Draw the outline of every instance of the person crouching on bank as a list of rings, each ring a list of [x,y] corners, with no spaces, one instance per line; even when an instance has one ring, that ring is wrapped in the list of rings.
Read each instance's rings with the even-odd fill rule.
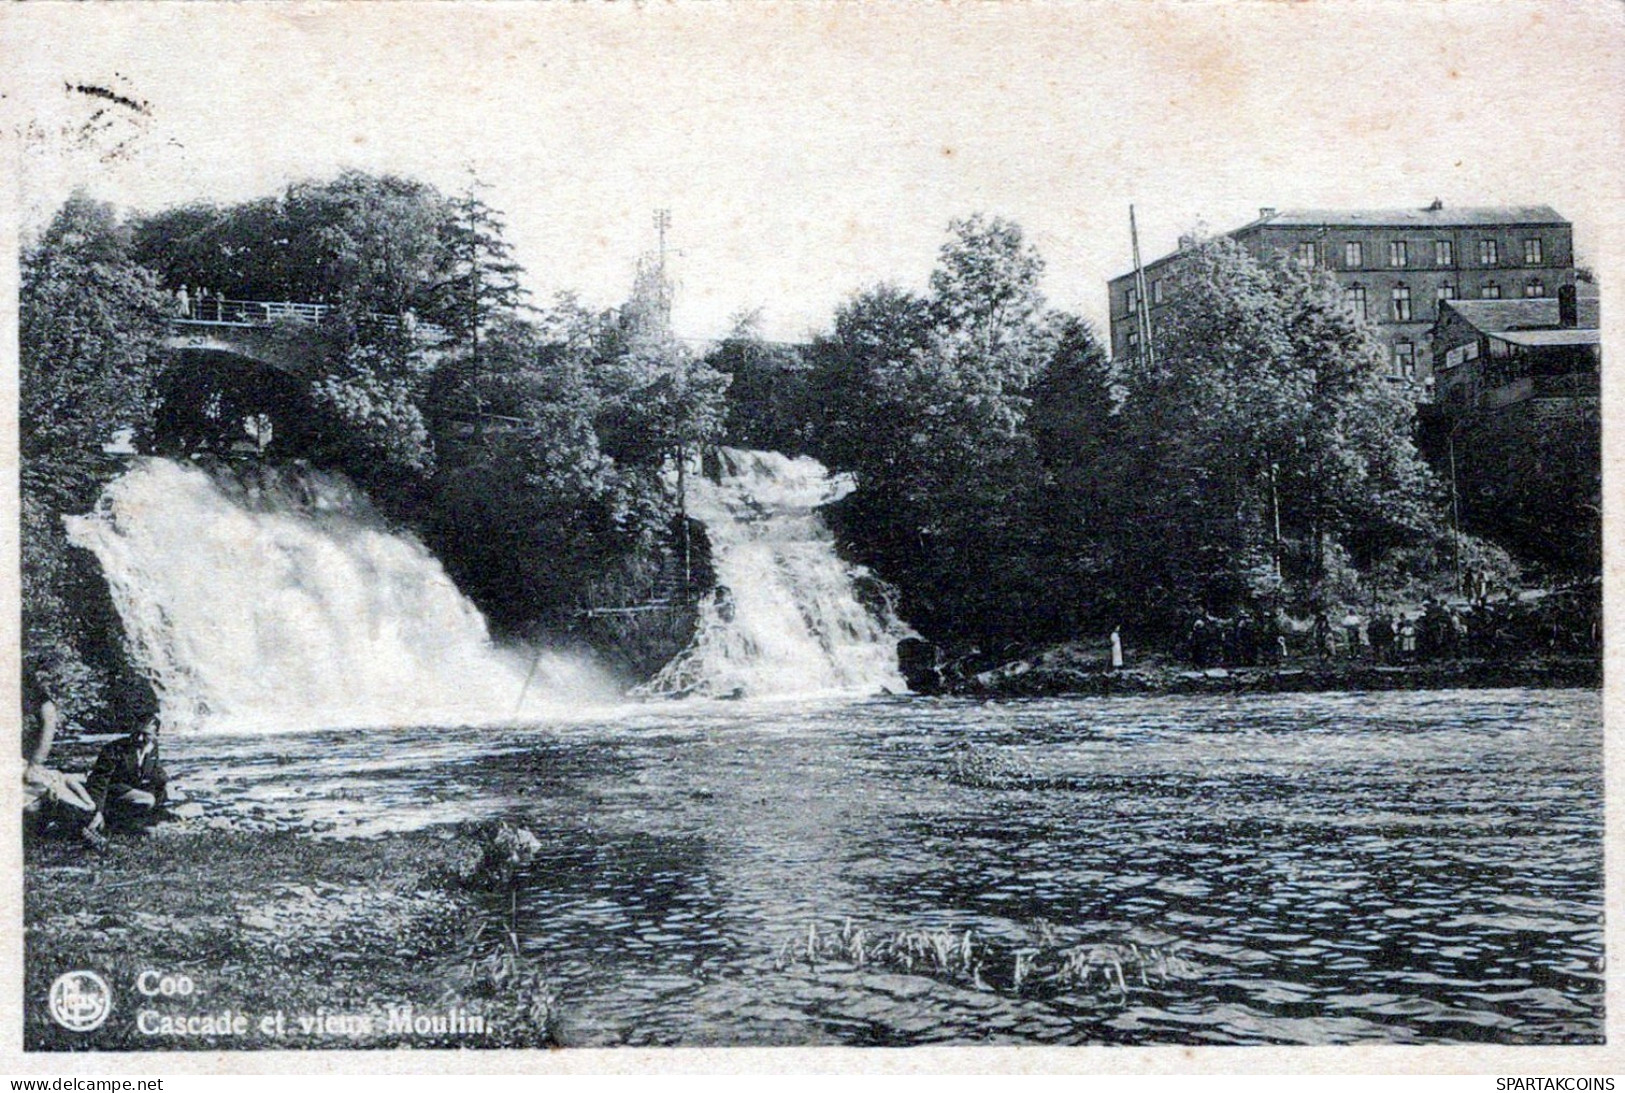
[[[158,745],[158,719],[154,717],[146,720],[126,737],[112,742],[102,748],[86,780],[85,787],[95,806],[95,814],[82,831],[88,841],[100,842],[105,828],[141,828],[155,819],[168,801],[167,775],[160,763]]]

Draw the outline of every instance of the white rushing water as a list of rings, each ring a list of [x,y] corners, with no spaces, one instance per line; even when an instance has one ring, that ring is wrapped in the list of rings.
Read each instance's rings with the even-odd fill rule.
[[[651,693],[760,697],[835,692],[872,693],[907,690],[897,667],[896,643],[909,633],[877,592],[866,605],[858,590],[870,574],[838,557],[832,534],[815,509],[847,495],[855,486],[849,476],[834,476],[809,456],[792,459],[777,453],[721,448],[717,477],[689,473],[687,511],[706,526],[719,594],[702,604],[696,640],[644,689]]]
[[[166,728],[185,730],[258,731],[352,726],[466,724],[549,716],[612,696],[613,688],[589,664],[565,655],[499,650],[490,641],[484,619],[419,542],[382,530],[358,493],[342,479],[307,471],[285,476],[263,469],[249,485],[221,484],[197,466],[146,458],[107,488],[92,515],[65,518],[70,541],[95,553],[105,573],[135,661],[156,688]]]

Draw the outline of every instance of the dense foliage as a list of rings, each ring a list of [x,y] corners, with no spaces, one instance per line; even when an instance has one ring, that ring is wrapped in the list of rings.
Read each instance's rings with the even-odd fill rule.
[[[367,488],[386,513],[422,533],[501,629],[527,631],[563,625],[575,610],[601,597],[648,596],[668,553],[673,499],[662,475],[680,452],[696,452],[720,431],[726,379],[672,337],[668,317],[670,288],[656,268],[644,266],[625,306],[609,314],[591,314],[567,297],[540,311],[528,305],[501,215],[471,190],[453,198],[415,181],[349,172],[331,181],[299,183],[276,197],[228,207],[195,206],[159,213],[136,225],[137,250],[170,289],[237,297],[327,304],[319,329],[299,329],[292,383],[285,368],[248,369],[214,358],[200,365],[183,354],[166,385],[153,447],[219,451],[242,445],[244,417],[269,420],[263,458],[304,460],[344,472]]]
[[[1058,633],[1072,620],[1072,590],[1062,587],[1068,552],[1046,520],[1047,481],[1028,424],[1031,389],[1058,350],[1058,318],[1047,312],[1037,286],[1043,262],[1011,222],[975,217],[952,224],[925,297],[884,285],[862,293],[839,310],[833,331],[814,342],[812,386],[821,397],[812,444],[813,452],[836,469],[854,472],[861,486],[839,513],[844,534],[860,557],[902,590],[902,612],[924,631],[947,638],[1003,643]]]
[[[1360,594],[1359,575],[1397,548],[1440,536],[1440,490],[1410,439],[1413,395],[1389,381],[1368,330],[1348,314],[1333,285],[1285,264],[1264,266],[1224,240],[1193,249],[1173,281],[1171,303],[1158,317],[1155,360],[1110,361],[1082,321],[1046,311],[1036,285],[1043,265],[1012,224],[975,218],[955,223],[924,298],[882,285],[852,299],[814,349],[814,388],[823,396],[812,447],[833,465],[856,472],[864,488],[848,502],[843,527],[863,557],[902,588],[908,617],[937,637],[993,645],[1129,626],[1143,636],[1170,637],[1195,612],[1287,607],[1309,612]]]
[[[1328,609],[1353,592],[1331,580],[1345,555],[1359,570],[1370,567],[1388,551],[1441,532],[1440,490],[1411,440],[1414,397],[1386,375],[1380,350],[1361,321],[1349,314],[1334,284],[1288,263],[1260,264],[1227,239],[1195,247],[1171,278],[1170,303],[1158,316],[1154,360],[1132,359],[1116,373],[1122,407],[1104,423],[1105,442],[1074,489],[1099,528],[1112,579],[1102,594],[1120,604],[1120,615],[1166,625],[1198,609],[1225,614],[1265,599],[1303,610]]]
[[[24,249],[21,261],[19,390],[20,506],[23,651],[25,663],[69,717],[85,718],[103,710],[129,678],[120,646],[120,629],[98,569],[90,555],[69,545],[60,516],[90,510],[100,490],[121,468],[103,450],[120,432],[141,429],[151,413],[162,302],[152,273],[131,260],[128,234],[110,207],[75,195],[64,205],[38,240]]]
[[[458,328],[472,308],[447,286],[467,282],[467,236],[481,231],[461,218],[471,215],[427,184],[394,176],[374,176],[352,171],[331,180],[296,183],[279,195],[232,206],[193,204],[147,216],[134,226],[134,257],[156,272],[167,289],[203,290],[233,299],[287,301],[345,306],[355,311],[395,315],[412,310],[425,319]]]
[[[1594,402],[1553,402],[1540,409],[1519,414],[1484,413],[1463,421],[1453,435],[1435,444],[1441,464],[1455,463],[1462,527],[1503,544],[1517,555],[1557,578],[1593,578],[1602,570],[1602,424],[1600,407]]]
[[[500,215],[473,192],[450,198],[417,181],[351,172],[238,206],[187,205],[120,224],[109,209],[76,197],[24,256],[22,306],[24,620],[28,660],[85,715],[106,706],[122,668],[110,606],[86,555],[67,546],[60,517],[87,510],[116,467],[102,452],[115,430],[128,429],[142,450],[307,462],[359,481],[386,516],[422,536],[502,633],[556,636],[569,630],[621,647],[623,666],[650,671],[683,635],[578,629],[586,610],[670,595],[683,573],[705,572],[704,544],[680,514],[679,470],[716,443],[811,453],[861,486],[832,512],[845,548],[899,590],[901,614],[934,641],[989,652],[1125,627],[1143,642],[1171,641],[1194,612],[1286,609],[1301,615],[1388,592],[1413,594],[1460,565],[1511,573],[1505,552],[1445,529],[1445,491],[1412,445],[1413,395],[1387,377],[1370,330],[1348,314],[1331,282],[1286,264],[1261,264],[1225,240],[1196,245],[1169,280],[1169,305],[1158,310],[1154,359],[1110,360],[1086,322],[1048,308],[1039,290],[1044,261],[1013,222],[979,215],[953,222],[923,294],[881,284],[853,295],[809,346],[770,343],[751,314],[702,355],[672,335],[671,287],[659,265],[644,263],[623,307],[595,313],[566,295],[539,309],[528,304]],[[325,303],[323,316],[263,328],[264,360],[198,349],[160,350],[161,321],[200,297]],[[1595,505],[1589,486],[1492,498],[1496,479],[1535,479],[1557,439],[1476,437],[1510,461],[1483,480],[1462,476],[1463,500],[1509,511],[1536,548],[1561,514]],[[1572,537],[1548,545],[1555,556],[1595,549]]]

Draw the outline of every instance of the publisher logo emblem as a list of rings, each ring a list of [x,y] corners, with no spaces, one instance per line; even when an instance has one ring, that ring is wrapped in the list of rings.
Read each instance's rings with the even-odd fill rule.
[[[49,995],[49,1009],[52,1017],[62,1027],[75,1032],[88,1032],[100,1027],[105,1021],[112,1008],[112,994],[106,982],[94,972],[81,970],[64,973],[53,982]]]

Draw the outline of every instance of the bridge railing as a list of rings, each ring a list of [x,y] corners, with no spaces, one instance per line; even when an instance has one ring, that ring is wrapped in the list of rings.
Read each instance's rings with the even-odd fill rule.
[[[330,305],[279,301],[236,300],[219,297],[208,297],[192,302],[174,317],[178,320],[207,323],[252,326],[284,320],[318,323],[331,309]]]
[[[204,297],[190,302],[172,321],[180,324],[215,325],[253,327],[288,321],[318,325],[333,309],[332,305],[284,301],[237,300],[220,297]],[[407,319],[410,335],[422,341],[439,342],[451,339],[451,332],[438,324]],[[378,312],[368,312],[363,316],[366,322],[391,330],[399,329],[403,324],[402,316]]]

